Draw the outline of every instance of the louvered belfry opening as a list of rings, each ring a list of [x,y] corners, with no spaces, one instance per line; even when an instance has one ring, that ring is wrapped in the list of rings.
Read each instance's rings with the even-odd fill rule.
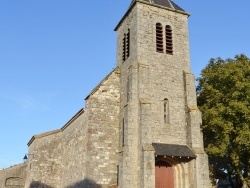
[[[166,40],[166,53],[169,54],[173,54],[173,50],[172,35],[172,31],[171,26],[167,25],[165,28]]]
[[[159,23],[157,23],[156,26],[156,51],[160,53],[163,53],[163,29],[161,24]]]
[[[128,31],[125,35],[124,33],[123,42],[123,57],[122,55],[123,59],[123,62],[129,57],[130,53],[130,30],[128,30]]]
[[[126,59],[129,57],[130,53],[130,31],[129,29],[127,34],[126,41]]]
[[[122,58],[123,56],[123,61],[127,60],[126,59],[126,34],[124,34],[123,41],[123,55]]]

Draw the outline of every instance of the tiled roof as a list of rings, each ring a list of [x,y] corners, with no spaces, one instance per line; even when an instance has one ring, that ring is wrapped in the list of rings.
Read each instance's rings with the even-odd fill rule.
[[[184,11],[184,10],[172,1],[170,0],[148,0],[152,3],[166,7],[180,11]]]
[[[153,146],[155,150],[155,155],[167,156],[172,157],[183,157],[196,158],[196,155],[194,153],[188,146],[184,145],[165,144],[161,143],[152,143]]]
[[[137,2],[144,3],[149,5],[152,4],[150,5],[160,6],[164,8],[165,7],[167,8],[165,9],[171,10],[175,12],[178,12],[182,14],[190,16],[190,14],[188,13],[172,1],[170,0],[132,0],[130,5],[127,11],[123,17],[117,25],[114,30],[117,31],[117,29],[118,29],[120,25],[130,12],[134,6],[135,6]]]
[[[183,9],[172,1],[170,0],[142,0],[148,3],[150,3],[162,6],[176,10],[185,12]],[[133,0],[132,0],[131,4],[135,1]]]

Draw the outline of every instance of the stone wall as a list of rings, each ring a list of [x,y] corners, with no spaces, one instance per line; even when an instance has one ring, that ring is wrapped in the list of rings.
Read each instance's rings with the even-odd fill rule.
[[[62,133],[62,177],[61,186],[59,187],[66,187],[70,185],[83,180],[86,174],[86,143],[87,139],[86,136],[87,124],[88,126],[87,119],[87,112],[84,110],[82,110],[77,113],[77,115],[62,128],[63,132]]]
[[[17,165],[16,165],[6,169],[0,170],[0,187],[3,188],[13,188],[11,187],[20,188],[24,188],[26,177],[26,170],[27,164],[25,163]]]
[[[173,161],[169,159],[169,163],[175,165],[176,183],[176,187],[208,187],[208,172],[206,155],[203,148],[202,138],[202,134],[200,130],[201,119],[196,102],[194,79],[190,69],[189,45],[188,30],[188,14],[148,3],[145,1],[136,0],[132,6],[126,14],[126,18],[121,21],[116,29],[118,33],[117,63],[121,70],[121,108],[120,125],[125,125],[119,129],[124,132],[124,145],[121,150],[120,159],[121,187],[154,187],[154,169],[155,159],[154,152],[150,149],[143,149],[145,145],[149,145],[153,143],[163,143],[170,144],[187,145],[195,151],[198,159],[189,163],[181,163],[179,159]],[[166,47],[164,44],[164,53],[156,52],[156,23],[161,23],[163,27],[163,43],[166,40],[165,35],[165,26],[169,25],[172,29],[173,54],[165,54]],[[128,29],[132,33],[130,45],[132,49],[129,58],[123,63],[123,36]]]
[[[34,136],[29,143],[29,152],[28,156],[29,158],[27,164],[27,177],[26,181],[25,188],[29,188],[35,182],[39,182],[46,185],[50,186],[54,188],[59,188],[61,179],[61,161],[62,139],[62,134],[60,129],[53,131]]]
[[[119,82],[120,84],[120,73],[118,68],[110,73],[90,94],[86,99],[86,108],[82,109],[65,124],[61,129],[33,136],[29,143],[29,158],[27,164],[28,175],[26,181],[26,188],[31,188],[40,186],[44,186],[50,188],[74,188],[90,186],[93,187],[100,187],[105,188],[117,186],[117,175],[119,136],[119,115],[120,93]]]
[[[188,36],[187,15],[157,7],[138,3],[138,18],[140,21],[137,26],[139,31],[137,40],[138,44],[142,48],[138,48],[138,88],[139,98],[141,102],[141,116],[147,116],[147,120],[142,118],[141,125],[145,127],[141,130],[142,136],[142,143],[156,142],[174,144],[187,144],[186,113],[185,107],[186,107],[184,86],[183,71],[190,71]],[[172,29],[173,51],[173,55],[156,52],[156,23],[161,23],[164,31],[165,25],[170,25]],[[168,121],[164,123],[164,99],[167,99],[168,103]],[[191,97],[195,98],[195,95]]]
[[[112,186],[117,185],[117,171],[118,159],[117,157],[119,149],[119,117],[120,95],[120,90],[119,86],[120,82],[120,72],[118,68],[117,68],[102,81],[101,84],[96,87],[87,99],[86,107],[88,110],[87,150],[87,158],[86,162],[87,166],[87,179],[95,180],[98,185],[102,185],[103,188],[106,188]]]
[[[152,4],[147,1],[139,0],[134,0],[130,8],[116,28],[117,32],[117,67],[86,97],[86,107],[73,116],[61,129],[33,136],[29,143],[28,163],[0,171],[0,186],[11,186],[15,185],[23,188],[25,179],[25,188],[35,188],[39,187],[54,188],[79,188],[83,187],[100,188],[115,188],[119,183],[119,188],[150,188],[155,187],[155,161],[165,160],[174,168],[175,188],[204,188],[209,188],[207,158],[203,148],[202,133],[200,129],[201,115],[196,104],[194,77],[190,70],[188,31],[188,14]],[[196,159],[182,159],[175,156],[157,156],[151,143],[159,143],[177,145],[186,145],[194,151],[197,157]],[[172,29],[173,54],[160,53],[156,52],[156,23],[161,23],[163,27],[170,25]],[[124,34],[130,33],[129,48],[129,57],[124,61],[123,57],[124,47]]]
[[[137,96],[136,94],[137,90],[137,68],[136,70],[138,48],[139,48],[137,41],[138,30],[137,29],[138,22],[137,15],[137,8],[134,6],[129,9],[124,18],[118,25],[117,29],[117,66],[119,66],[121,71],[121,80],[120,84],[121,92],[120,119],[120,144],[119,165],[119,187],[140,187],[137,183],[139,170],[138,161],[138,128],[137,123],[139,115],[138,114],[138,106],[136,102]],[[123,39],[128,30],[130,31],[130,53],[128,57],[124,63],[123,58]]]

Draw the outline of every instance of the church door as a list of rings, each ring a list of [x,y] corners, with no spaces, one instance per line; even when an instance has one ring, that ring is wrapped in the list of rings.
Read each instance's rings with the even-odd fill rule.
[[[174,175],[172,166],[168,163],[164,161],[157,161],[155,167],[155,188],[174,188]]]

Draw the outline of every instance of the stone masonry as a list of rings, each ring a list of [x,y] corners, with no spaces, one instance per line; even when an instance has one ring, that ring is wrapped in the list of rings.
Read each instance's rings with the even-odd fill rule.
[[[152,6],[152,3],[145,1],[135,1],[138,3],[132,4],[125,17],[118,25],[116,29],[118,33],[118,46],[117,65],[121,70],[121,88],[120,125],[125,121],[125,145],[121,148],[119,168],[122,176],[119,180],[120,187],[155,187],[155,182],[154,165],[157,159],[153,147],[147,147],[154,143],[162,143],[184,145],[188,145],[195,153],[197,158],[188,163],[184,163],[172,159],[168,161],[176,166],[176,187],[185,187],[200,188],[209,186],[207,157],[203,149],[202,134],[200,130],[201,116],[196,104],[196,100],[194,78],[190,70],[188,31],[187,19],[189,15],[184,12],[170,10],[161,6]],[[155,26],[157,22],[163,25],[170,25],[173,33],[173,55],[164,54],[156,52],[156,33]],[[122,51],[123,45],[122,41],[123,35],[129,30],[131,34],[131,56],[124,62],[122,58]],[[164,122],[164,99],[167,99],[169,106],[169,122]],[[177,168],[182,168],[178,173]],[[126,86],[131,79],[130,85]],[[178,179],[178,175],[183,177]]]
[[[19,164],[6,169],[0,170],[0,187],[3,188],[8,187],[23,188],[25,184],[26,174],[26,164]]]
[[[194,76],[191,72],[190,67],[188,27],[188,20],[189,14],[171,1],[167,0],[133,0],[128,10],[115,29],[117,33],[117,67],[99,83],[86,98],[86,106],[77,113],[60,129],[33,136],[28,143],[29,148],[28,161],[22,164],[0,171],[0,187],[36,188],[34,187],[62,188],[158,188],[159,184],[157,166],[171,170],[174,188],[210,188],[207,157],[203,147],[203,136],[200,128],[201,122],[201,114],[197,107]],[[166,53],[167,47],[163,42],[163,53],[157,52],[157,35],[156,26],[160,23],[163,29],[163,41],[167,41],[167,37],[165,27],[171,27],[171,40],[173,53]]]

